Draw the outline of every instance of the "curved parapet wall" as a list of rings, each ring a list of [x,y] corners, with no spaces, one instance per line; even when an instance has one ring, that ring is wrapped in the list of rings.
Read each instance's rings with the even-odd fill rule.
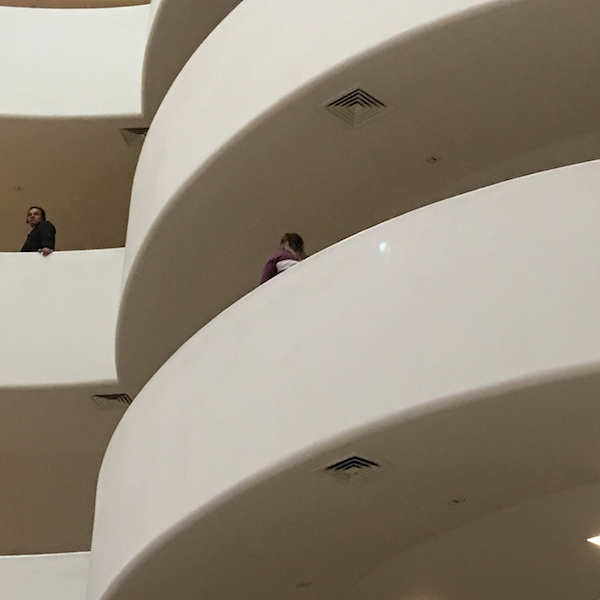
[[[3,333],[0,348],[0,388],[13,388],[111,383],[116,383],[114,344],[124,249],[106,249],[74,252],[57,252],[46,258],[36,253],[0,253],[0,270],[3,284],[0,293],[0,329]]]
[[[274,0],[244,0],[209,36],[185,66],[156,115],[141,156],[134,184],[127,239],[124,295],[119,320],[117,359],[120,378],[138,390],[179,346],[209,320],[256,285],[261,265],[284,231],[299,230],[313,252],[379,222],[442,198],[531,172],[598,157],[600,117],[597,107],[600,73],[595,60],[595,24],[600,25],[600,5],[592,0],[565,3],[560,0],[417,2],[342,0],[324,3],[282,2]],[[354,128],[325,108],[329,103],[359,86],[387,106]]]
[[[89,564],[89,552],[75,553],[19,556],[0,556],[0,593],[3,598],[15,600],[84,600]]]
[[[335,598],[384,561],[425,540],[505,508],[600,479],[600,451],[598,447],[600,366],[599,206],[597,197],[600,163],[594,162],[526,177],[441,202],[380,225],[323,251],[248,295],[219,316],[181,348],[144,388],[114,434],[102,466],[98,489],[88,600],[227,598],[290,598],[309,582],[311,599]],[[380,465],[350,484],[327,473],[326,467],[355,455]]]
[[[46,258],[36,253],[0,253],[2,284],[0,291],[0,327],[2,342],[0,349],[0,468],[4,482],[0,489],[1,524],[0,554],[28,554],[88,550],[90,546],[96,480],[102,457],[123,410],[102,410],[90,396],[124,392],[117,380],[114,356],[114,343],[123,261],[123,248],[72,252],[56,252]],[[0,591],[5,580],[0,559]],[[19,598],[9,593],[0,593],[2,598]]]
[[[151,0],[150,26],[144,62],[143,101],[145,118],[150,121],[176,77],[193,53],[222,20],[242,0]]]
[[[139,117],[141,113],[141,89],[142,65],[147,36],[149,6],[131,6],[129,7],[61,10],[0,7],[0,48],[3,59],[0,63],[0,80],[7,82],[0,97],[0,115],[18,117]]]

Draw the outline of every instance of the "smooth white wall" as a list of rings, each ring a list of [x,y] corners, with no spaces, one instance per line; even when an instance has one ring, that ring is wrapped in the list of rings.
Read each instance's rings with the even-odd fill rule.
[[[148,42],[144,62],[143,91],[143,110],[146,120],[151,120],[165,95],[180,71],[192,54],[221,21],[241,0],[151,0],[150,9]]]
[[[76,553],[18,556],[0,556],[0,596],[7,600],[83,600],[85,596],[86,583],[89,569],[89,552]]]
[[[123,248],[54,253],[47,258],[37,253],[0,253],[0,272],[2,276],[2,286],[0,290],[0,329],[2,336],[0,347],[0,387],[29,387],[49,385],[116,381],[114,346],[117,311],[120,299],[120,285],[123,261]]]
[[[120,424],[105,455],[98,486],[89,600],[99,599],[130,562],[156,550],[160,538],[194,515],[205,515],[270,474],[370,425],[439,409],[443,398],[462,397],[511,382],[557,376],[600,362],[600,284],[596,273],[600,258],[598,186],[599,161],[539,174],[486,188],[409,213],[336,244],[265,284],[229,308],[187,342],[146,385]],[[137,506],[134,512],[121,510],[121,506]]]
[[[177,192],[195,173],[208,166],[210,159],[260,117],[311,81],[357,56],[416,29],[470,9],[487,6],[495,2],[476,0],[431,0],[416,2],[379,1],[376,5],[358,0],[338,0],[327,2],[292,0],[244,0],[221,23],[194,53],[170,89],[152,124],[139,161],[133,188],[126,247],[125,275],[129,272],[147,234],[164,210],[175,201]]]
[[[149,19],[149,27],[151,27],[154,20],[158,11],[160,4],[165,0],[151,0],[150,4]]]
[[[36,9],[12,7],[0,7],[0,79],[4,82],[0,102],[0,115],[59,117],[88,116],[139,116],[141,109],[142,64],[148,30],[149,5],[100,9]]]

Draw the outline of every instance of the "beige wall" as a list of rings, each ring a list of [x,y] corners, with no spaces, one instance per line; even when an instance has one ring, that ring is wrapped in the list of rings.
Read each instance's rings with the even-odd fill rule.
[[[3,283],[0,293],[0,328],[2,332],[2,343],[0,347],[0,388],[33,388],[41,386],[112,383],[116,382],[114,351],[116,320],[119,303],[123,258],[123,248],[73,252],[56,252],[47,257],[34,253],[0,253],[0,267]]]
[[[11,557],[6,556],[0,557],[0,594],[4,599],[16,600],[84,600],[89,563],[89,553],[80,553],[19,556]]]

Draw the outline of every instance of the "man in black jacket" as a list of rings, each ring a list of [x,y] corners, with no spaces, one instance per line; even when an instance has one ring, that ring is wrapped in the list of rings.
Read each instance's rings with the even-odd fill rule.
[[[27,217],[27,223],[31,226],[31,230],[20,252],[33,252],[37,251],[46,256],[52,253],[55,247],[56,228],[50,222],[46,220],[46,214],[43,208],[33,206],[28,210]]]

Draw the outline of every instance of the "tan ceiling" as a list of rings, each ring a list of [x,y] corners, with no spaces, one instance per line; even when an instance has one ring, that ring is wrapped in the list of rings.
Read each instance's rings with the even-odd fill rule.
[[[597,598],[600,592],[600,548],[586,542],[586,538],[600,531],[600,484],[596,483],[528,502],[477,521],[417,546],[393,558],[369,575],[345,596],[344,600],[372,600],[376,588],[378,600],[434,599],[455,600],[530,600],[534,599],[557,600],[568,598]]]
[[[123,413],[122,409],[101,409],[91,399],[92,394],[118,392],[120,388],[101,386],[92,387],[74,386],[68,388],[17,390],[0,389],[0,478],[0,555],[45,553],[86,550],[90,549],[97,475],[108,442]]]
[[[146,4],[150,3],[150,0],[0,0],[0,6],[7,6],[33,8],[57,8],[61,9],[76,8],[101,8],[136,5]]]

